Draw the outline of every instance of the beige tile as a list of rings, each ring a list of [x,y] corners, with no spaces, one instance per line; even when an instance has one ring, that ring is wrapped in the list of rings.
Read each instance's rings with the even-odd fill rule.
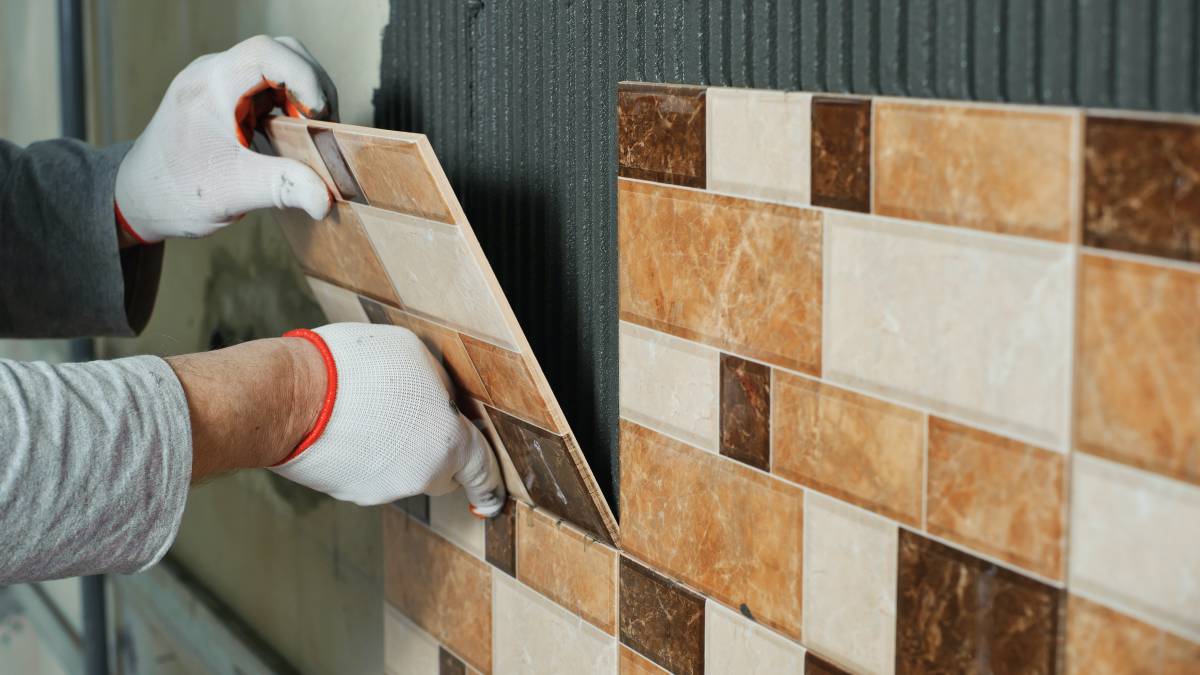
[[[306,278],[316,300],[330,323],[345,322],[358,322],[365,323],[369,322],[356,293],[312,277]]]
[[[499,308],[483,272],[469,251],[457,227],[422,220],[369,207],[354,205],[407,311],[435,320],[457,330],[494,343],[515,351],[514,337]]]
[[[612,675],[617,669],[617,640],[498,570],[493,570],[493,664],[496,673],[594,673],[598,675]]]
[[[619,355],[620,411],[625,418],[684,440],[711,452],[717,452],[719,437],[719,351],[627,322],[621,322]]]
[[[705,608],[705,675],[752,673],[769,673],[778,674],[803,672],[804,650],[800,645],[773,632],[712,600],[707,600]]]
[[[898,539],[897,526],[858,509],[808,490],[805,497],[804,641],[810,648],[865,673],[892,673],[894,669]]]
[[[385,620],[384,637],[385,666],[387,675],[438,675],[438,642],[405,617],[396,609],[385,602],[384,616]]]
[[[429,497],[429,509],[430,527],[450,541],[479,558],[484,558],[484,521],[472,515],[469,509],[469,502],[463,489],[459,488],[447,494]]]
[[[1073,455],[1069,571],[1069,586],[1076,592],[1104,600],[1152,624],[1200,643],[1200,488],[1084,454]]]
[[[709,87],[707,91],[707,189],[753,198],[767,199],[805,205],[809,204],[810,182],[810,136],[811,94],[803,93]]]
[[[838,212],[829,212],[826,217],[824,335],[824,376],[831,381],[855,386],[1057,450],[1064,450],[1067,440],[1073,261],[1069,247]]]

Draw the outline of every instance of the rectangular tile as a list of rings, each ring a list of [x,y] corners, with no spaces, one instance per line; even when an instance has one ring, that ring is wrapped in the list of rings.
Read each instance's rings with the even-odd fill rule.
[[[1200,174],[1195,170],[1200,164],[1200,124],[1088,116],[1086,120],[1083,243],[1092,246],[1200,262]]]
[[[618,87],[617,114],[618,118],[618,174],[622,176],[701,188],[705,187],[706,167],[706,133],[705,88],[692,86],[636,83],[620,83]]]
[[[772,423],[773,449],[773,473],[914,526],[920,526],[924,460],[924,418],[922,413],[777,370],[774,374]]]
[[[424,138],[403,139],[342,127],[335,130],[337,142],[367,201],[372,206],[424,219],[448,223],[455,222],[450,202],[454,196],[443,194],[430,167],[437,162],[429,149],[427,158],[421,144],[429,144]]]
[[[463,335],[462,343],[479,377],[487,391],[492,405],[550,431],[560,432],[565,430],[565,422],[556,421],[557,407],[550,407],[542,393],[542,389],[549,390],[549,386],[543,382],[540,387],[535,377],[541,377],[540,372],[534,373],[523,354],[506,349]]]
[[[878,214],[1068,243],[1079,212],[1077,189],[1080,172],[1078,153],[1081,120],[1079,111],[913,102],[890,100],[874,103],[874,211]]]
[[[314,127],[308,129],[309,135],[333,184],[332,193],[341,200],[365,204],[366,202],[358,183],[346,162],[332,130],[327,128],[318,128]]]
[[[1200,487],[1180,482],[1082,454],[1075,454],[1072,463],[1072,497],[1070,534],[1069,583],[1071,589],[1122,607],[1149,622],[1200,643]]]
[[[522,505],[517,508],[516,536],[517,579],[608,633],[616,634],[617,551],[601,544],[546,512]]]
[[[830,211],[826,219],[824,377],[832,381],[853,385],[1057,450],[1065,449],[1067,438],[1073,261],[1070,248]]]
[[[1200,338],[1200,273],[1096,256],[1082,255],[1078,295],[1076,384],[1075,399],[1076,445],[1077,449],[1200,485],[1200,358],[1196,357]]]
[[[807,492],[805,497],[804,586],[804,641],[808,647],[849,666],[856,672],[884,674],[893,672],[895,661],[896,596],[898,533],[896,525],[816,492]]]
[[[708,454],[628,421],[620,422],[622,545],[625,550],[728,605],[742,609],[760,623],[799,639],[801,618],[803,491],[731,460]]]
[[[670,434],[711,452],[717,452],[719,427],[718,395],[719,387],[719,354],[716,350],[627,322],[619,322],[619,398],[621,415],[638,423]]]
[[[609,636],[503,573],[496,570],[493,574],[494,669],[496,673],[594,673],[598,675],[612,675],[617,669],[617,640]]]
[[[633,648],[654,662],[676,675],[702,675],[705,671],[705,599],[627,557],[620,557],[620,639],[623,644]]]
[[[930,417],[928,438],[927,527],[931,533],[1009,562],[1051,579],[1062,579],[1065,536],[1065,457],[1057,453],[937,418]]]
[[[517,502],[513,499],[508,499],[500,514],[486,521],[485,526],[485,560],[511,576],[516,576],[516,550]]]
[[[491,574],[486,563],[454,546],[429,529],[394,509],[384,509],[382,514],[384,531],[384,585],[387,599],[415,623],[481,671],[490,672],[492,664],[492,587]]]
[[[817,96],[812,99],[811,140],[811,155],[812,159],[811,180],[812,203],[816,205],[863,212],[871,211],[871,150],[872,144],[871,103],[869,99]]]
[[[484,529],[484,521],[474,516],[469,509],[470,504],[463,489],[459,488],[447,494],[429,497],[429,524],[431,528],[451,542],[479,558],[485,558]]]
[[[301,267],[308,273],[374,298],[397,304],[399,300],[388,276],[358,217],[348,205],[336,203],[326,218],[315,222],[299,209],[286,209],[277,212],[276,219]]]
[[[737,675],[743,673],[803,673],[805,649],[799,645],[765,628],[716,602],[705,602],[705,666],[704,671],[706,675]]]
[[[1166,675],[1183,675],[1196,672],[1200,667],[1200,645],[1075,595],[1070,595],[1068,601],[1066,649],[1066,672],[1070,675],[1081,675],[1131,673],[1160,673]]]
[[[1058,647],[1060,630],[1059,613],[1062,593],[1051,587],[902,529],[899,540],[896,673],[946,672],[1058,673],[1061,656]]]
[[[345,322],[368,322],[368,319],[360,304],[358,295],[353,291],[345,289],[316,278],[310,276],[306,278],[315,299],[330,323]]]
[[[620,179],[618,204],[620,313],[623,319],[748,356],[810,373],[819,373],[821,360],[821,216],[820,212]]]
[[[707,189],[752,198],[767,199],[805,205],[809,203],[810,187],[810,140],[811,94],[804,93],[711,87],[706,90]]]
[[[391,605],[384,601],[384,664],[387,675],[439,675],[439,646],[434,639],[414,624]]]
[[[720,409],[720,454],[765,471],[770,471],[770,411],[771,369],[764,365],[752,362],[727,354],[721,354]]]
[[[619,645],[619,675],[663,675],[669,672],[624,645]]]

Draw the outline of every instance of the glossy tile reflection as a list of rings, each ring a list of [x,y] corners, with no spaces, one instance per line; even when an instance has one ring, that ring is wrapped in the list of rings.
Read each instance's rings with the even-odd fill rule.
[[[627,557],[620,559],[620,638],[622,643],[635,649],[672,673],[699,675],[705,673],[705,599]]]
[[[618,171],[620,176],[704,188],[706,179],[705,122],[705,90],[699,87],[632,83],[623,83],[618,87],[617,102],[618,149]]]
[[[871,211],[871,100],[816,96],[812,101],[811,143],[812,163],[812,203],[816,205],[863,212]]]

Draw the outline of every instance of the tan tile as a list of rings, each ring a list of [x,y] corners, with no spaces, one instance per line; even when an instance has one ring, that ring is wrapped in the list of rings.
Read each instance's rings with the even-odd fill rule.
[[[616,625],[617,551],[599,543],[548,513],[518,504],[516,530],[517,578],[526,584],[605,631],[615,635]]]
[[[809,176],[811,95],[806,93],[711,87],[707,91],[707,189],[746,197],[768,199],[804,205],[809,203],[810,180]]]
[[[664,675],[668,672],[636,652],[623,645],[619,646],[619,675]]]
[[[923,467],[923,417],[921,413],[781,371],[775,371],[772,395],[773,472],[779,475],[909,524],[920,526]]]
[[[1200,485],[1200,285],[1200,273],[1084,254],[1080,271],[1076,379],[1076,447],[1081,450]]]
[[[387,599],[416,624],[453,650],[473,666],[484,672],[490,672],[492,652],[492,583],[490,569],[484,562],[454,546],[424,526],[416,523],[399,509],[383,509],[385,553],[385,592]]]
[[[351,289],[363,295],[395,304],[399,303],[398,297],[358,217],[346,203],[336,203],[326,218],[315,222],[299,209],[286,209],[277,212],[276,218],[301,267],[308,273]]]
[[[327,321],[331,323],[342,322],[359,322],[366,323],[368,318],[361,305],[355,292],[310,276],[306,278],[316,300],[326,317]]]
[[[818,373],[821,361],[821,216],[820,212],[626,180],[619,180],[619,288],[621,317],[646,326],[806,372]]]
[[[498,570],[493,570],[494,663],[495,673],[568,673],[611,675],[617,668],[617,640]]]
[[[1075,595],[1069,595],[1066,637],[1066,672],[1070,675],[1120,675],[1124,674],[1167,675],[1181,675],[1200,671],[1200,644],[1186,640],[1138,620]]]
[[[694,448],[627,421],[620,422],[622,547],[654,566],[733,607],[743,608],[761,623],[799,639],[801,620],[803,491],[733,461]]]
[[[887,100],[874,103],[874,211],[879,214],[1063,242],[1069,241],[1079,209],[1075,193],[1079,174],[1078,144],[1081,121],[1078,111],[1011,109],[992,107],[914,103]]]
[[[927,525],[929,532],[1025,568],[1051,579],[1061,579],[1065,530],[1064,455],[936,418],[929,418]]]
[[[539,388],[534,375],[522,354],[504,349],[464,335],[462,343],[490,397],[492,404],[503,410],[551,431],[562,431],[566,425],[557,423]]]
[[[420,141],[381,137],[377,135],[358,132],[341,127],[335,130],[337,141],[346,161],[350,166],[369,204],[376,207],[449,224],[455,221],[447,199],[440,190],[429,163],[421,151]]]
[[[378,303],[376,306],[388,323],[405,327],[414,332],[446,369],[458,387],[473,397],[486,403],[492,402],[475,367],[465,350],[459,333],[399,309]]]

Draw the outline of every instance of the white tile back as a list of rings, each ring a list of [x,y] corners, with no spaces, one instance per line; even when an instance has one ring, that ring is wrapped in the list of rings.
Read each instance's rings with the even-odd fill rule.
[[[707,185],[710,190],[743,196],[805,205],[810,202],[811,94],[805,93],[723,88],[708,88],[706,93]]]
[[[330,323],[343,322],[369,322],[356,293],[313,277],[306,277],[315,298]]]
[[[388,675],[439,675],[439,646],[435,639],[413,623],[395,608],[385,601],[384,613],[385,619],[384,638],[385,668]]]
[[[804,648],[781,636],[710,599],[705,602],[705,674],[712,675],[750,673],[802,673],[804,669]]]
[[[493,671],[497,673],[559,673],[615,675],[617,666],[617,640],[498,570],[493,569]]]

